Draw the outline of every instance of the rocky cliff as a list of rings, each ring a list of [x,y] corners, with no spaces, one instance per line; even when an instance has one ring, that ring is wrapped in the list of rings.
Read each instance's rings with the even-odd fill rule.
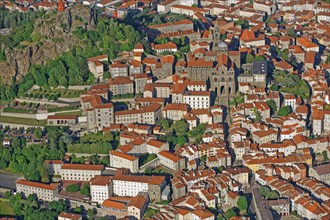
[[[31,64],[44,64],[47,60],[52,59],[76,45],[81,45],[80,40],[71,33],[68,29],[69,18],[71,12],[72,24],[70,30],[74,31],[77,26],[84,26],[84,22],[89,21],[89,7],[78,6],[69,10],[67,9],[63,12],[57,12],[51,11],[46,13],[43,17],[36,20],[34,26],[34,31],[31,35],[39,35],[40,40],[33,42],[20,42],[25,46],[23,49],[15,48],[13,51],[5,47],[6,61],[0,63],[0,75],[2,82],[9,83],[12,77],[15,76],[17,80],[21,80],[22,76],[27,72]]]

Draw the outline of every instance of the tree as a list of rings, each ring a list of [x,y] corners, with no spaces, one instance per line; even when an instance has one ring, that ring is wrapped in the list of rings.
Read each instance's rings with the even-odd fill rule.
[[[236,216],[236,214],[234,210],[233,209],[229,209],[225,212],[224,217],[227,219],[229,219],[235,216]]]
[[[237,205],[240,211],[244,211],[248,208],[248,204],[247,200],[245,196],[240,196],[237,202]]]
[[[279,193],[276,191],[274,190],[272,191],[267,194],[267,198],[272,200],[280,198],[279,197]]]
[[[326,64],[330,63],[330,55],[328,55],[325,61],[325,63],[328,63]]]
[[[246,63],[252,63],[254,60],[254,56],[251,54],[247,54],[246,57]]]
[[[290,114],[291,112],[291,107],[289,106],[285,106],[281,108],[280,109],[278,112],[278,116],[286,116]]]
[[[178,120],[180,121],[176,121],[174,125],[173,126],[173,127],[175,131],[178,135],[185,135],[189,127],[189,124],[184,120]]]
[[[267,186],[263,186],[259,189],[259,193],[263,196],[266,197],[267,196],[269,192],[271,192],[270,188]]]
[[[38,128],[35,129],[34,134],[37,139],[40,139],[41,138],[43,134],[42,129],[38,127]]]
[[[183,146],[184,144],[188,142],[188,141],[187,137],[183,135],[184,136],[178,136],[177,139],[177,143],[179,146]]]
[[[77,192],[81,189],[80,188],[77,184],[70,184],[72,185],[68,185],[65,190],[68,192],[73,192],[71,193]]]
[[[258,122],[259,122],[263,119],[262,118],[260,114],[255,107],[254,109],[255,121]]]
[[[157,122],[157,123],[158,126],[162,126],[165,130],[167,130],[171,127],[169,126],[171,125],[169,120],[163,118],[161,119]]]
[[[271,109],[272,113],[276,113],[277,111],[277,106],[276,102],[272,99],[268,100],[267,99],[266,103]]]
[[[263,56],[259,55],[255,57],[254,61],[265,61],[265,58]]]
[[[111,77],[110,72],[104,72],[103,74],[103,78],[106,79],[112,78]]]
[[[47,85],[47,79],[45,74],[41,73],[37,76],[36,77],[35,81],[36,79],[36,84],[40,86],[44,86]]]
[[[82,188],[81,189],[80,193],[82,194],[80,195],[88,196],[90,193],[90,188],[89,184],[84,184]]]

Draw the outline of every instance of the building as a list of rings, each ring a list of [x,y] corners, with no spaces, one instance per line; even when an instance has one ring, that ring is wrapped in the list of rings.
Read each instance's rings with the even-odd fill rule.
[[[330,163],[326,164],[310,167],[309,172],[309,176],[316,178],[316,179],[325,183],[329,185],[330,185]]]
[[[157,103],[154,103],[147,106],[142,107],[138,109],[130,110],[117,111],[115,114],[116,122],[116,124],[124,124],[124,125],[136,123],[143,124],[152,124],[150,125],[156,124],[156,122],[160,119],[161,115],[161,109],[162,105]]]
[[[138,195],[139,192],[148,192],[151,201],[161,201],[161,195],[166,185],[165,177],[163,176],[145,176],[125,175],[115,175],[113,178],[113,193],[119,196],[129,196],[133,197]]]
[[[158,156],[160,160],[160,164],[166,167],[175,171],[178,171],[186,168],[186,162],[185,158],[179,155],[177,155],[168,151],[169,150],[164,150],[160,152],[159,152]]]
[[[105,200],[109,199],[112,194],[112,181],[110,176],[103,176],[97,175],[90,180],[90,191],[91,201],[93,202],[97,202],[98,204],[102,204]]]
[[[47,125],[52,126],[69,126],[76,125],[78,122],[78,116],[72,115],[49,115],[47,118]]]
[[[64,163],[63,161],[59,160],[45,160],[44,163],[45,167],[46,165],[48,169],[50,175],[60,175],[60,170],[62,166]]]
[[[157,154],[162,151],[165,150],[169,150],[169,143],[164,141],[154,139],[150,139],[147,143],[146,145],[147,151],[150,154]]]
[[[64,164],[61,168],[60,173],[62,180],[72,180],[85,181],[89,181],[94,177],[98,175],[101,175],[104,169],[104,166],[102,165],[81,164]]]
[[[16,181],[16,192],[19,193],[23,193],[26,197],[32,194],[36,194],[38,198],[39,199],[47,201],[52,201],[56,198],[55,197],[58,192],[58,184],[47,184],[38,182],[34,182],[22,179]]]
[[[109,153],[110,157],[110,166],[117,168],[125,168],[129,169],[132,173],[135,173],[139,171],[139,162],[138,157],[132,156],[118,151],[114,151],[114,150]]]
[[[101,55],[93,57],[86,59],[88,60],[88,64],[89,70],[94,76],[94,77],[102,80],[103,78],[103,74],[105,70],[105,64],[108,60],[108,55],[104,54],[102,55]]]
[[[211,95],[210,91],[187,91],[183,96],[183,103],[187,104],[193,109],[207,109],[209,108],[211,103],[210,102]]]
[[[134,81],[132,81],[129,77],[120,76],[113,78],[109,79],[109,89],[112,96],[122,95],[127,94],[134,94]]]
[[[109,69],[110,73],[112,78],[118,77],[121,76],[119,77],[124,77],[128,76],[129,70],[128,66],[127,64],[119,63],[115,63],[111,65],[110,64]]]
[[[89,129],[96,129],[100,130],[105,127],[110,127],[111,124],[114,124],[114,106],[112,102],[108,102],[98,95],[92,95],[90,96],[85,96],[81,97],[82,107],[82,108],[85,112],[87,116],[87,124]]]
[[[82,220],[82,215],[70,213],[65,212],[61,212],[58,216],[58,220]]]
[[[244,71],[244,73],[239,75],[238,78],[238,82],[241,83],[248,83],[252,86],[260,87],[262,88],[266,88],[267,82],[267,61],[254,61],[251,63],[244,64],[243,63],[242,68]]]

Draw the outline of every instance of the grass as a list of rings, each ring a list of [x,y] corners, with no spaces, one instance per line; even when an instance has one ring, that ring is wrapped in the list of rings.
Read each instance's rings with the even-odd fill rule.
[[[8,201],[9,200],[1,199],[0,202],[0,215],[14,215],[13,209],[9,206]]]
[[[2,116],[0,114],[0,122],[4,123],[19,124],[25,125],[38,126],[45,126],[47,124],[47,120],[39,120],[39,121],[35,119],[21,118],[16,117]]]
[[[72,111],[74,112],[69,112],[57,113],[54,115],[63,115],[61,116],[71,115],[82,116],[82,112],[80,111]]]

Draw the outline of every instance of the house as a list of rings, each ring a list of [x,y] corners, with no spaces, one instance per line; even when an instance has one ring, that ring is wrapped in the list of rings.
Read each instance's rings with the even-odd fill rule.
[[[78,116],[74,115],[48,115],[47,118],[47,125],[52,126],[69,126],[76,125],[78,122]]]
[[[162,151],[165,150],[169,150],[169,143],[164,141],[154,139],[150,139],[147,143],[146,145],[147,151],[150,154],[158,154]]]
[[[117,168],[124,168],[128,169],[133,173],[135,173],[139,171],[139,162],[138,157],[132,156],[128,154],[123,153],[118,151],[114,151],[114,150],[109,152],[110,158],[110,166]]]
[[[90,189],[91,201],[96,203],[101,204],[106,200],[109,199],[112,194],[112,180],[110,176],[105,176],[97,175],[90,180]]]
[[[151,47],[151,48],[157,52],[157,53],[170,52],[176,52],[177,50],[177,45],[175,43],[171,42],[168,42],[164,44],[153,44],[152,42]]]
[[[65,163],[61,160],[46,160],[45,159],[44,164],[48,169],[50,175],[60,175],[60,170],[62,166]]]
[[[166,167],[175,171],[178,171],[186,168],[186,161],[184,157],[180,156],[170,152],[168,150],[164,150],[160,152],[159,152],[158,156],[160,160],[160,164],[165,166]]]
[[[309,168],[309,176],[314,177],[314,178],[327,184],[330,185],[330,163],[326,164],[315,166]]]
[[[69,213],[65,212],[61,212],[58,216],[58,220],[82,220],[82,215],[78,214]]]
[[[103,55],[95,56],[96,57],[91,57],[87,59],[88,63],[89,71],[93,74],[95,78],[97,78],[101,80],[103,79],[103,74],[105,71],[105,63],[108,62],[108,55],[104,54]]]
[[[113,96],[128,94],[134,94],[134,81],[133,81],[128,77],[121,76],[117,76],[117,77],[109,79],[109,89]]]

